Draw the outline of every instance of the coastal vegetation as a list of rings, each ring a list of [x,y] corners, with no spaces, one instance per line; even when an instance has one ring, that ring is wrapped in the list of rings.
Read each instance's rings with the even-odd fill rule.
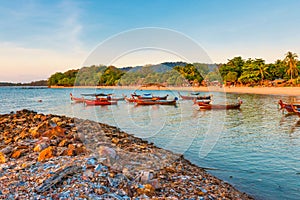
[[[0,82],[0,86],[46,86],[48,85],[48,81],[46,80],[40,80],[38,81],[33,81],[29,83],[18,83],[4,82]]]
[[[162,84],[166,86],[205,86],[211,84],[222,84],[234,86],[293,86],[300,85],[300,76],[299,78],[300,65],[297,54],[288,51],[282,60],[278,59],[273,63],[266,63],[264,59],[260,58],[251,59],[253,58],[244,59],[240,56],[229,59],[227,63],[219,64],[187,63],[183,62],[167,62],[155,65],[150,65],[131,67],[117,68],[113,66],[95,65],[88,67],[84,67],[80,69],[74,69],[63,72],[58,72],[50,76],[48,80],[48,86],[117,86],[131,86],[155,83]]]

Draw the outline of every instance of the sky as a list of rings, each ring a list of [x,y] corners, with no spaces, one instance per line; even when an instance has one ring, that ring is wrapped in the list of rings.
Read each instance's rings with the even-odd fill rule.
[[[278,59],[283,59],[288,50],[300,55],[300,14],[298,10],[300,6],[300,0],[242,0],[188,0],[184,1],[180,0],[114,0],[110,1],[102,0],[53,0],[49,1],[43,0],[16,0],[12,1],[0,0],[0,82],[29,82],[35,80],[47,79],[50,75],[58,71],[64,72],[69,69],[79,68],[88,64],[113,64],[118,67],[160,63],[166,61],[175,61],[182,60],[182,56],[170,49],[142,50],[145,46],[135,49],[129,49],[130,43],[140,40],[149,40],[154,43],[161,41],[158,36],[151,38],[151,35],[136,35],[134,30],[138,30],[148,27],[154,27],[158,29],[167,30],[175,34],[186,37],[201,47],[213,63],[223,63],[236,56],[241,56],[245,59],[252,58],[264,58],[268,64]],[[93,63],[89,56],[100,46],[108,46],[110,41],[117,41],[118,36],[127,34],[129,32],[136,37],[127,37],[128,41],[120,42],[109,50],[125,49],[129,52],[116,51],[116,58],[110,62],[98,59]],[[184,45],[183,42],[175,42],[170,39],[168,42],[176,46]],[[99,58],[107,56],[103,49],[99,53]],[[197,54],[196,49],[192,48],[189,53]],[[203,62],[200,57],[199,62]],[[128,45],[127,49],[124,45]]]

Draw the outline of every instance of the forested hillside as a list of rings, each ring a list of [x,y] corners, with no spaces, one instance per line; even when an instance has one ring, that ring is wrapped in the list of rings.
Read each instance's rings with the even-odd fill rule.
[[[168,86],[195,86],[206,85],[212,82],[217,82],[221,84],[239,85],[246,86],[264,85],[271,86],[279,82],[285,85],[300,85],[299,73],[300,69],[300,63],[297,59],[298,55],[289,51],[282,60],[278,59],[273,63],[266,63],[262,58],[248,59],[244,59],[240,56],[229,59],[227,63],[214,65],[210,64],[177,62],[167,62],[159,64],[131,67],[117,68],[113,66],[106,66],[102,65],[96,66],[84,67],[80,69],[69,70],[63,73],[59,72],[52,75],[48,80],[48,86],[113,86],[117,85],[124,86],[143,85],[141,84],[159,83]]]

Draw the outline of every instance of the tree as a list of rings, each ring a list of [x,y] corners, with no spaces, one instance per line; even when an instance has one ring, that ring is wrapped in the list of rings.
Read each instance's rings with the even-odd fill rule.
[[[101,76],[99,81],[99,85],[112,86],[117,85],[117,84],[120,79],[124,74],[124,72],[117,68],[113,66],[110,66],[106,68],[104,72]]]
[[[296,77],[298,76],[299,70],[297,67],[297,56],[298,58],[297,54],[293,53],[289,51],[286,55],[285,59],[284,60],[288,69],[287,69],[286,73],[288,74],[286,75],[290,75],[290,79],[293,79],[293,76]]]
[[[203,79],[203,78],[200,73],[197,69],[193,64],[188,64],[185,66],[177,66],[173,68],[180,73],[189,83],[191,86],[196,79],[197,79],[199,83],[201,83]]]
[[[238,73],[236,72],[228,72],[228,73],[224,78],[225,81],[234,82],[236,82],[238,78]]]
[[[268,71],[268,65],[265,65],[265,61],[262,59],[255,59],[253,62],[255,72],[256,70],[256,75],[261,78],[261,84],[264,81],[265,77],[269,74]]]
[[[234,57],[233,59],[229,59],[227,63],[220,66],[219,71],[223,79],[225,79],[225,76],[230,72],[237,72],[237,74],[238,78],[242,73],[242,69],[245,63],[245,62],[240,56],[238,57]]]
[[[222,82],[222,78],[219,74],[218,72],[214,71],[210,72],[209,72],[205,78],[205,80],[207,80],[211,82],[216,81],[220,82],[221,83]]]
[[[48,80],[48,84],[49,86],[58,85],[58,83],[61,79],[65,78],[65,75],[63,73],[59,72],[56,73],[50,76],[50,78]]]
[[[244,83],[250,83],[252,84],[258,82],[260,78],[258,76],[257,69],[253,63],[254,62],[253,60],[249,58],[245,63],[242,68],[242,72],[241,76],[238,79],[239,82]]]
[[[287,67],[284,61],[283,61],[279,59],[278,60],[277,59],[273,65],[273,63],[271,64],[267,64],[268,66],[268,72],[270,76],[270,80],[280,79],[284,79],[286,75]]]

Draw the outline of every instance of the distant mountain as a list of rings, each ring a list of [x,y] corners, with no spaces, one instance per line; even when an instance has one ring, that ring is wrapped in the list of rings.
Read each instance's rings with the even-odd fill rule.
[[[125,72],[130,72],[128,71],[132,72],[136,72],[140,70],[140,68],[141,70],[143,66],[137,66],[133,67],[131,66],[130,67],[126,67],[118,68],[122,71]]]
[[[184,62],[165,62],[163,63],[150,66],[151,70],[155,72],[162,73],[172,70],[175,66],[185,66],[188,64]]]
[[[172,69],[176,66],[184,66],[188,63],[180,61],[178,62],[166,62],[158,64],[153,64],[155,65],[150,64],[143,66],[128,67],[118,68],[124,72],[137,72],[147,67],[149,70],[150,71],[156,72],[159,73],[163,73],[168,71]]]

